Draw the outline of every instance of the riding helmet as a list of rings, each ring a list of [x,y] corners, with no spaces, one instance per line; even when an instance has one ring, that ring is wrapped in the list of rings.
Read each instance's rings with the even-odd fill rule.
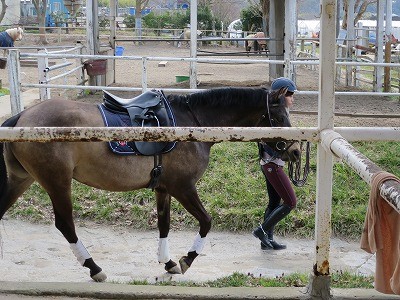
[[[272,82],[271,89],[273,90],[277,90],[281,88],[285,88],[289,89],[286,91],[293,93],[297,90],[297,88],[294,82],[288,78],[284,77],[281,77],[276,79]]]

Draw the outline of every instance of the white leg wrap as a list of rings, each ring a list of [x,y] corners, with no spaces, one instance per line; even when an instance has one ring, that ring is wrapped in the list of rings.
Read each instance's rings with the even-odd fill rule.
[[[166,263],[170,260],[169,247],[168,242],[168,238],[159,238],[158,249],[158,261],[161,263]]]
[[[205,238],[201,238],[200,234],[198,233],[195,238],[192,246],[189,250],[189,252],[196,251],[197,254],[200,254],[202,251],[204,247],[205,243]]]
[[[70,247],[73,253],[76,257],[79,263],[83,266],[85,260],[91,258],[90,254],[88,252],[81,241],[79,240],[78,239],[77,243],[70,243]]]

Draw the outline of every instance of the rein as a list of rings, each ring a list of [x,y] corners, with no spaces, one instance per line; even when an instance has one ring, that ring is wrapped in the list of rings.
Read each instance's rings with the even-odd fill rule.
[[[201,127],[200,123],[197,118],[192,109],[190,106],[189,102],[190,101],[186,100],[186,104],[188,108],[188,109],[192,116],[195,121],[196,125],[200,127]]]
[[[306,153],[305,164],[303,170],[301,170],[301,166],[302,162],[301,156],[302,150],[301,152],[300,150],[300,156],[298,161],[296,162],[289,162],[288,165],[288,169],[289,177],[293,184],[298,187],[301,187],[306,183],[310,168],[310,162],[309,164],[310,156],[310,142],[306,142]],[[300,144],[301,151],[303,147],[303,142],[301,142]],[[303,176],[301,178],[301,172],[303,172]]]
[[[267,112],[263,114],[255,125],[255,127],[258,127],[261,122],[262,122],[262,120],[266,118],[266,114],[268,115],[269,122],[270,122],[272,128],[271,120],[270,119],[269,102],[269,97],[270,93],[268,91],[267,96],[266,102],[267,108]]]

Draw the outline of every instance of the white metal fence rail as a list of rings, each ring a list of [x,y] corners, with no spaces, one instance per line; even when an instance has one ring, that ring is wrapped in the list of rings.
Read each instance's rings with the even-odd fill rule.
[[[48,51],[46,50],[41,50],[37,53],[45,54],[42,56],[37,56],[38,66],[39,84],[41,85],[39,88],[40,100],[47,100],[51,99],[51,89],[45,85],[50,83],[59,79],[63,79],[66,86],[68,76],[72,74],[76,74],[76,79],[77,85],[84,85],[83,59],[74,57],[75,61],[75,66],[69,69],[67,68],[74,64],[72,61],[67,61],[67,57],[65,55],[70,52],[74,52],[76,56],[77,55],[81,55],[84,47],[81,43],[75,47],[68,49]],[[60,58],[63,62],[50,66],[48,60],[50,54],[56,54],[62,56],[56,58]],[[56,70],[62,70],[65,72],[60,74],[50,77],[50,74]]]

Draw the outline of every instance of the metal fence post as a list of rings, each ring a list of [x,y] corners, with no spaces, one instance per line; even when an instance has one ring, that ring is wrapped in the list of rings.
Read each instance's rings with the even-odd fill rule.
[[[146,57],[142,57],[142,91],[143,93],[147,91],[147,59]]]
[[[20,73],[20,59],[19,61],[20,54],[19,50],[15,49],[10,49],[7,56],[8,66],[8,71],[10,90],[10,95],[11,113],[13,116],[23,111],[23,105],[21,95],[21,89],[20,82],[21,84]]]
[[[77,85],[84,85],[85,83],[85,75],[83,67],[78,69],[77,69],[76,73],[77,81]],[[82,43],[78,41],[75,46],[79,48],[76,50],[76,54],[78,55],[82,55],[83,54],[82,47]],[[84,60],[81,58],[77,58],[76,61],[76,66],[83,65]],[[83,90],[81,90],[77,93],[79,94],[83,94]]]
[[[45,69],[48,67],[48,57],[39,57],[37,58],[38,62],[38,70],[39,84],[47,84],[48,82],[48,75],[46,71],[45,73]],[[44,88],[39,88],[40,99],[41,101],[48,100],[51,98],[50,93],[50,89],[48,88],[42,87]],[[43,54],[47,53],[47,51],[45,50],[41,50],[37,52]]]

